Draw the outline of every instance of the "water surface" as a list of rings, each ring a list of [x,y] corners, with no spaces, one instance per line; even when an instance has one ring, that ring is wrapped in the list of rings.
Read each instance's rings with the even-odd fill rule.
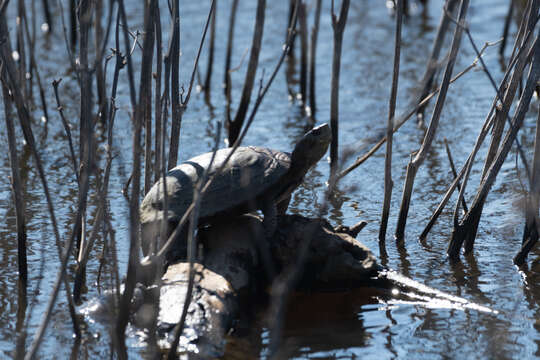
[[[484,72],[475,69],[450,87],[435,142],[417,177],[406,230],[405,250],[396,249],[393,239],[406,167],[411,153],[419,148],[425,130],[411,120],[394,136],[393,175],[394,180],[385,265],[424,284],[496,310],[496,313],[431,306],[418,302],[381,302],[359,290],[342,293],[295,295],[284,333],[284,346],[290,358],[404,358],[427,359],[466,358],[540,358],[540,247],[530,253],[528,270],[520,271],[511,262],[520,245],[523,222],[522,206],[524,169],[515,165],[515,148],[501,171],[485,206],[473,255],[452,266],[445,255],[452,228],[453,199],[423,244],[417,238],[452,179],[442,139],[447,138],[457,166],[461,166],[472,148],[495,94]],[[390,90],[395,22],[382,1],[352,1],[344,40],[340,97],[340,149],[349,164],[385,133]],[[66,138],[55,108],[51,80],[63,78],[60,92],[67,118],[76,125],[80,96],[74,73],[70,72],[62,36],[58,30],[48,37],[38,36],[40,72],[46,87],[50,118],[47,124],[39,121],[43,111],[36,105],[34,131],[45,167],[63,240],[69,236],[75,215],[77,188],[69,158]],[[30,338],[38,326],[58,268],[57,253],[41,186],[29,149],[24,147],[21,134],[18,140],[28,219],[29,293],[33,299],[28,330]],[[326,217],[335,225],[369,221],[359,238],[379,256],[378,232],[384,188],[384,148],[344,179]],[[0,358],[13,356],[21,328],[17,321],[17,280],[15,210],[10,192],[8,159],[6,150],[0,156],[0,254]],[[216,121],[223,121],[225,104],[221,86],[230,4],[218,1],[216,56],[210,108],[201,93],[194,93],[182,123],[179,161],[211,149]],[[244,142],[289,151],[308,126],[296,102],[289,99],[284,72],[280,73],[268,93]],[[129,90],[124,72],[120,82],[114,144],[114,158],[109,198],[121,272],[125,271],[128,247],[128,203],[120,193],[131,172],[131,147]],[[424,13],[417,7],[403,25],[403,42],[397,113],[405,111],[418,90],[444,1],[432,0]],[[43,358],[66,358],[73,352],[80,357],[97,358],[111,353],[107,329],[91,323],[87,326],[91,334],[78,349],[73,349],[71,325],[64,297],[61,293],[40,352]],[[317,121],[325,122],[329,120],[332,38],[329,2],[324,3],[317,58]],[[500,38],[507,9],[506,0],[477,0],[470,4],[468,23],[477,46]],[[182,2],[182,82],[187,83],[209,4],[198,2]],[[287,18],[287,2],[269,2],[260,65],[266,79],[280,55]],[[240,67],[233,75],[235,107],[239,98],[247,60],[242,59],[250,44],[256,2],[239,2],[233,64]],[[294,196],[289,210],[309,216],[317,214],[329,174],[329,163],[321,161]],[[230,342],[227,356],[233,358],[258,357],[267,355],[268,332],[262,319],[248,334]],[[535,99],[519,139],[531,157],[539,100]],[[99,240],[88,270],[88,290],[85,300],[98,296],[97,273],[103,242]],[[460,71],[473,61],[476,55],[465,37],[454,71]],[[484,58],[497,82],[503,77],[496,48],[490,48]],[[128,19],[131,29],[142,29],[141,3],[129,2]],[[486,149],[484,145],[467,192],[469,203],[475,194]],[[143,357],[143,347],[132,339],[129,354],[134,358]],[[7,149],[5,125],[0,126],[0,148]],[[99,158],[105,159],[105,135],[99,137]],[[89,220],[94,215],[96,198],[90,197]],[[15,31],[13,4],[9,22],[11,32]],[[163,16],[164,38],[168,31],[168,18]],[[140,58],[140,50],[135,50],[136,64]],[[202,70],[204,74],[206,59],[203,52]],[[517,32],[514,21],[511,32]]]

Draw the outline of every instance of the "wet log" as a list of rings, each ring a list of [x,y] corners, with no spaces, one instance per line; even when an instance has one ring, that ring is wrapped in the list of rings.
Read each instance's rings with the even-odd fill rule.
[[[245,215],[223,223],[199,230],[198,240],[203,249],[195,266],[196,282],[178,352],[202,358],[215,357],[223,354],[226,334],[233,328],[233,321],[239,317],[239,309],[245,310],[257,305],[260,294],[256,289],[262,289],[268,284],[261,265],[258,242],[265,238],[261,219],[251,215]],[[286,215],[278,219],[279,229],[269,247],[273,259],[278,268],[286,268],[296,261],[297,251],[302,241],[311,241],[300,285],[314,290],[340,288],[362,284],[375,278],[381,268],[370,250],[347,233],[356,234],[365,223],[350,228],[342,226],[336,231],[324,220],[307,218],[295,215]],[[162,280],[158,326],[162,337],[159,343],[164,349],[169,346],[170,332],[179,319],[187,288],[189,263],[180,261],[169,266]]]
[[[259,251],[261,239],[267,241],[260,217],[252,215],[245,215],[199,230],[197,239],[200,245],[197,261],[194,265],[195,283],[183,331],[177,351],[178,355],[185,355],[192,359],[218,358],[224,355],[227,335],[238,327],[242,328],[245,319],[268,303],[268,295],[264,290],[269,288],[266,275],[262,268]],[[312,219],[296,215],[286,215],[278,218],[278,230],[268,247],[277,268],[285,273],[298,263],[299,249],[307,240],[309,244],[297,285],[297,295],[301,295],[303,290],[308,290],[311,298],[312,294],[358,288],[366,296],[379,301],[419,304],[423,304],[427,307],[440,306],[460,310],[468,309],[496,314],[497,312],[459,297],[433,289],[379,265],[370,250],[354,238],[366,223],[361,222],[351,227],[341,225],[334,228],[324,219]],[[188,286],[189,272],[189,263],[179,260],[167,268],[159,288],[158,344],[163,351],[169,350],[172,340],[173,328],[180,319]],[[130,308],[132,324],[141,328],[147,328],[148,316],[153,314],[151,300],[156,298],[148,294],[158,289],[154,286],[145,287],[140,284],[135,290]],[[91,302],[81,310],[83,314],[97,319],[110,319],[117,300],[114,292],[110,292],[101,300]]]

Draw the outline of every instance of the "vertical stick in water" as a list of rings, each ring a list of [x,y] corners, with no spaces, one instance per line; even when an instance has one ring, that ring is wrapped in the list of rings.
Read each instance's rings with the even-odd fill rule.
[[[294,57],[294,50],[296,35],[296,28],[292,30],[292,38],[290,37],[290,33],[289,29],[287,30],[286,37],[286,42],[290,40],[290,45],[287,50],[287,56]],[[289,0],[288,24],[292,24],[295,13],[296,0]],[[296,27],[296,21],[294,21],[295,27]]]
[[[450,53],[449,58],[441,84],[441,89],[438,96],[429,126],[420,149],[414,157],[408,164],[397,226],[395,235],[398,243],[403,243],[406,223],[415,179],[418,170],[425,159],[435,137],[439,121],[445,101],[453,70],[456,59],[460,46],[463,29],[469,3],[469,0],[462,0],[458,20],[459,25],[456,27]]]
[[[77,43],[77,20],[76,13],[77,1],[75,0],[70,0],[70,9],[69,7],[70,15],[70,39],[71,49],[74,50]]]
[[[26,56],[26,49],[24,37],[24,22],[26,11],[25,5],[23,0],[18,0],[18,16],[21,20],[16,24],[16,47],[18,55],[18,62],[19,68],[17,73],[19,77],[18,81],[22,89],[23,94],[28,98],[32,98],[32,90],[26,78],[27,67],[26,64],[27,59]]]
[[[391,172],[392,156],[393,131],[398,84],[400,61],[401,37],[401,32],[404,0],[397,0],[396,27],[394,58],[393,75],[391,93],[389,104],[389,111],[387,125],[385,165],[384,199],[380,230],[379,231],[379,242],[384,244],[386,234],[393,184]]]
[[[308,58],[308,42],[307,35],[308,31],[307,24],[307,11],[305,1],[301,1],[298,11],[298,18],[300,30],[300,44],[301,48],[300,57],[300,93],[302,108],[304,111],[307,103],[307,80]]]
[[[142,60],[140,76],[139,93],[139,100],[135,109],[135,119],[133,139],[133,165],[130,202],[130,235],[129,258],[124,292],[121,299],[115,332],[118,358],[127,358],[127,354],[124,341],[125,331],[129,318],[130,304],[137,278],[137,270],[139,266],[139,207],[141,164],[141,130],[146,116],[150,116],[147,103],[151,101],[151,77],[152,61],[154,41],[154,22],[155,0],[145,0],[144,36]]]
[[[170,42],[169,52],[168,56],[171,63],[171,104],[172,108],[171,119],[171,131],[169,147],[169,151],[168,168],[169,170],[176,166],[178,155],[181,120],[181,114],[179,78],[180,39],[180,28],[179,5],[179,0],[174,0],[172,11],[173,30]]]
[[[48,0],[42,0],[44,13],[45,13],[45,20],[48,25],[49,31],[49,32],[52,31],[53,27],[53,23]]]
[[[311,42],[309,64],[309,99],[310,115],[312,118],[315,116],[316,108],[316,53],[318,38],[319,26],[320,22],[321,4],[322,0],[316,0],[314,19],[314,24],[312,28],[311,35]]]
[[[162,71],[162,62],[163,60],[162,49],[161,18],[159,9],[159,5],[156,5],[155,29],[156,39],[156,71],[155,94],[155,138],[154,161],[154,183],[159,180],[161,172],[161,165],[163,160],[162,155],[162,142],[164,138],[162,134],[162,102],[161,93]]]
[[[231,79],[230,74],[232,53],[234,37],[234,30],[238,0],[233,0],[231,4],[231,8],[229,20],[229,28],[228,33],[227,48],[225,60],[224,83],[224,93],[226,100],[226,113],[227,123],[231,122],[230,104],[231,106]]]
[[[450,24],[450,20],[449,16],[453,13],[455,8],[458,3],[458,0],[447,0],[444,6],[441,17],[440,24],[439,24],[431,52],[422,81],[422,91],[418,99],[419,102],[423,100],[430,92],[438,69],[437,62],[444,43],[444,39],[448,30]],[[427,103],[421,106],[417,112],[420,118],[422,119],[424,110],[427,105]]]
[[[215,45],[216,18],[216,8],[212,13],[211,23],[210,28],[210,39],[208,53],[208,58],[206,74],[204,84],[205,99],[207,103],[210,103],[211,85],[211,80],[213,68],[214,53]]]
[[[337,175],[336,173],[338,162],[338,127],[339,105],[339,90],[342,44],[344,31],[347,19],[350,2],[350,0],[342,0],[339,19],[334,12],[334,1],[332,0],[332,24],[334,36],[334,42],[332,66],[331,88],[330,123],[332,134],[332,140],[330,148],[331,168],[331,176]]]
[[[504,57],[504,53],[506,46],[506,42],[507,44],[509,30],[514,8],[514,1],[509,1],[508,4],[508,9],[507,14],[505,20],[503,32],[502,37],[502,39],[499,50],[499,55],[502,59]]]
[[[261,50],[262,41],[265,19],[266,0],[258,0],[256,14],[255,27],[253,35],[248,66],[245,79],[240,102],[237,111],[236,115],[233,120],[229,122],[229,133],[228,135],[229,145],[234,144],[238,137],[243,126],[244,121],[246,117],[255,80],[256,73],[258,66],[260,50]]]
[[[9,157],[12,177],[11,182],[13,195],[15,202],[17,234],[18,265],[19,278],[22,292],[26,297],[27,275],[26,230],[25,209],[24,198],[19,170],[19,165],[17,153],[16,137],[14,127],[11,116],[11,101],[9,98],[9,89],[2,83],[4,103],[5,118],[7,133],[9,152]],[[0,72],[5,71],[0,65]]]
[[[144,123],[145,133],[145,162],[144,185],[144,193],[148,192],[153,183],[152,174],[152,89],[152,68],[155,38],[155,13],[158,6],[156,2],[149,5],[155,8],[150,10],[151,14],[150,22],[146,28],[145,39],[144,45],[148,47],[143,53],[146,58],[143,57],[143,63],[144,67],[141,70],[140,98],[142,115],[142,123]],[[143,71],[144,73],[144,83],[143,80]]]
[[[537,118],[535,141],[534,146],[533,164],[531,184],[531,188],[527,198],[525,217],[525,223],[522,248],[514,258],[514,263],[517,265],[521,265],[524,263],[529,251],[532,249],[537,242],[539,237],[539,228],[540,224],[537,214],[540,202],[540,112]]]

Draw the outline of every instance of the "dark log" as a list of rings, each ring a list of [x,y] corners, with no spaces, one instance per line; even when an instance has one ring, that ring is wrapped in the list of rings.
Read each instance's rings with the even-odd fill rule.
[[[239,315],[239,309],[245,309],[257,304],[256,290],[268,285],[261,269],[262,263],[257,251],[258,247],[256,243],[266,238],[261,219],[251,215],[245,215],[199,230],[198,240],[204,249],[194,266],[196,282],[188,311],[185,327],[178,351],[182,353],[190,353],[196,349],[202,358],[222,355],[225,336],[232,328],[233,322]],[[278,219],[279,229],[269,246],[275,262],[281,269],[295,264],[298,246],[311,235],[311,245],[309,249],[304,274],[300,280],[300,286],[311,290],[324,289],[340,289],[346,286],[356,286],[370,281],[381,269],[372,253],[366,247],[346,233],[336,232],[325,220],[311,219],[296,215],[286,215]],[[169,266],[164,276],[160,294],[159,328],[166,339],[170,336],[170,331],[178,321],[187,289],[189,263],[181,261]],[[144,312],[150,307],[142,305],[135,318],[140,320],[146,318]],[[339,229],[355,232],[366,223],[362,222],[350,228],[344,226]]]
[[[224,356],[226,337],[233,329],[235,320],[266,303],[261,300],[261,293],[255,290],[267,288],[266,276],[261,270],[262,263],[257,252],[257,242],[266,238],[261,219],[253,215],[245,215],[199,230],[198,239],[202,248],[194,265],[196,285],[193,290],[183,333],[177,353],[193,358],[211,358]],[[313,219],[295,215],[285,215],[278,218],[279,227],[269,246],[276,265],[285,270],[296,266],[298,250],[302,243],[310,241],[305,262],[298,282],[297,291],[307,290],[311,293],[322,291],[336,291],[360,287],[373,296],[417,301],[422,294],[426,300],[443,301],[455,308],[491,312],[491,310],[463,299],[428,287],[395,272],[387,270],[378,264],[373,254],[361,243],[342,231],[354,231],[366,223],[362,222],[352,227],[340,226],[333,229],[325,219]],[[159,344],[166,348],[170,345],[171,330],[179,320],[186,293],[189,274],[189,263],[181,260],[169,266],[163,278],[160,292],[159,335],[163,340]],[[133,305],[138,309],[134,317],[137,326],[144,326],[151,306],[140,302],[136,293]]]
[[[262,271],[257,242],[266,240],[265,232],[260,218],[253,215],[243,215],[199,230],[197,241],[201,244],[197,260],[192,264],[195,280],[182,335],[176,354],[198,359],[216,358],[225,355],[226,338],[234,328],[237,319],[244,319],[254,310],[264,309],[267,303],[262,296],[269,295],[256,290],[268,288],[267,278]],[[454,309],[469,309],[485,312],[494,312],[490,309],[473,303],[461,298],[433,289],[379,265],[370,250],[345,232],[356,233],[366,222],[361,222],[351,227],[341,225],[333,229],[325,219],[313,219],[295,215],[285,215],[278,218],[278,230],[269,245],[275,262],[283,271],[274,283],[278,282],[280,277],[298,264],[298,250],[302,244],[309,243],[303,267],[300,271],[295,295],[309,294],[309,298],[318,294],[358,288],[370,299],[395,299],[419,302],[443,302]],[[158,334],[162,351],[170,347],[173,330],[180,318],[188,289],[190,263],[180,260],[169,267],[162,278],[159,296]],[[133,315],[131,320],[136,326],[146,328],[153,314],[150,293],[158,287],[136,286],[132,300],[128,307]],[[115,296],[110,291],[100,302],[92,301],[80,311],[98,320],[107,321],[114,313]]]

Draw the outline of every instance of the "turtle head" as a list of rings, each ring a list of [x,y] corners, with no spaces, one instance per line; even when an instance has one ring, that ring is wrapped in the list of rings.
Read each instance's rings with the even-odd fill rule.
[[[305,134],[301,140],[297,144],[291,155],[291,169],[299,170],[301,169],[305,172],[319,161],[326,152],[331,141],[331,131],[329,125],[326,123],[314,128]]]

